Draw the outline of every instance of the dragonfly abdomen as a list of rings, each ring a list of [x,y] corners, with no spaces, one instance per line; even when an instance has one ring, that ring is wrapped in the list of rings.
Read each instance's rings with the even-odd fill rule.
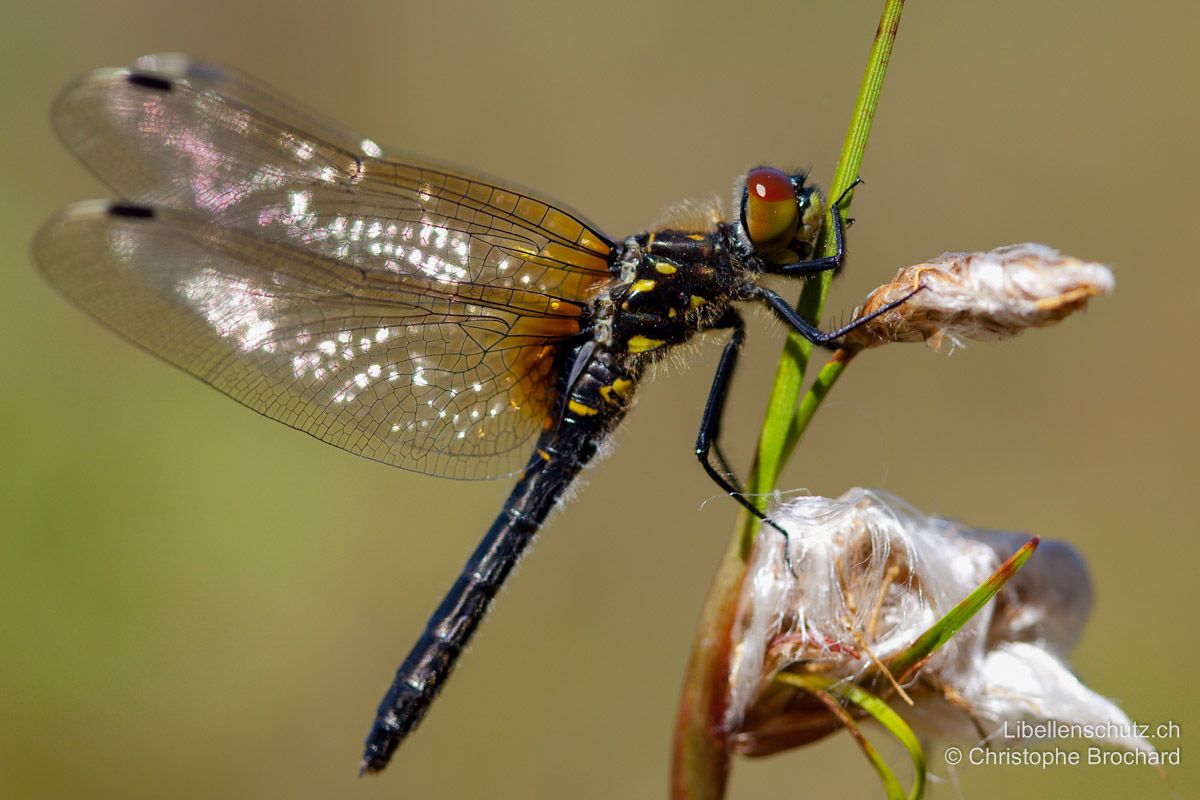
[[[458,658],[488,610],[498,590],[530,543],[552,505],[547,499],[560,496],[579,469],[546,469],[548,463],[535,454],[502,511],[466,564],[460,576],[429,620],[422,635],[398,670],[392,685],[379,706],[375,722],[366,740],[362,772],[377,772],[385,767],[395,749],[417,726],[449,677]]]
[[[378,772],[386,766],[396,748],[418,725],[450,675],[459,656],[487,611],[499,588],[533,538],[540,524],[533,517],[512,514],[507,506],[471,557],[460,576],[430,619],[424,632],[398,670],[392,685],[379,707],[375,722],[366,740],[362,772]]]
[[[610,368],[608,354],[598,354],[581,370],[573,390],[569,391],[556,425],[543,433],[521,477],[494,523],[464,567],[462,573],[426,625],[425,631],[398,670],[391,687],[378,708],[376,720],[366,740],[362,772],[382,771],[399,744],[415,729],[449,677],[458,658],[491,605],[493,599],[543,523],[580,471],[595,455],[604,439],[624,414],[631,399],[635,376]]]

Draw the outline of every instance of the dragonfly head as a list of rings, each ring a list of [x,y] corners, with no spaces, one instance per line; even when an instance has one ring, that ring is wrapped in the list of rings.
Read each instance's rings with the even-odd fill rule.
[[[791,173],[765,166],[752,169],[740,183],[740,191],[735,199],[740,202],[740,219],[741,233],[756,255],[768,264],[787,264],[812,258],[824,213],[823,199],[816,187],[806,182],[807,172]]]

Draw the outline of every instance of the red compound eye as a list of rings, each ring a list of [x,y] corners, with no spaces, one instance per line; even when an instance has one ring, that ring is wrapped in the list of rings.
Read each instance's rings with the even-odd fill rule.
[[[787,247],[799,225],[799,216],[797,198],[791,179],[786,173],[774,168],[760,167],[749,172],[746,181],[746,192],[742,210],[742,222],[747,235],[757,251],[767,258]]]
[[[753,197],[770,202],[795,199],[795,192],[791,181],[788,175],[780,170],[768,167],[762,167],[752,170],[747,177],[747,185],[748,191]]]

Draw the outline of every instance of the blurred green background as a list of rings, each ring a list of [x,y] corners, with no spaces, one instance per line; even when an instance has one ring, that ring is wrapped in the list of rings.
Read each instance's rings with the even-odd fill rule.
[[[381,142],[487,170],[568,200],[615,237],[643,229],[669,201],[728,192],[734,176],[760,162],[812,167],[817,181],[829,183],[881,3],[330,3],[154,1],[7,3],[1,40],[0,301],[2,308],[0,463],[0,796],[7,798],[664,797],[674,708],[695,620],[735,514],[701,472],[690,452],[718,345],[696,347],[645,389],[617,444],[524,563],[433,713],[382,778],[356,778],[361,739],[392,672],[502,500],[508,485],[444,482],[363,461],[260,418],[112,336],[61,300],[31,269],[27,247],[36,225],[57,206],[106,193],[55,141],[46,117],[54,92],[84,69],[125,64],[144,52],[179,50],[236,65]],[[912,3],[906,13],[855,205],[850,262],[828,308],[846,312],[897,268],[946,251],[1036,240],[1115,267],[1118,291],[1064,325],[997,346],[975,345],[948,358],[914,345],[865,354],[829,399],[782,485],[835,495],[854,485],[883,486],[929,512],[1071,540],[1088,556],[1097,590],[1096,609],[1074,664],[1082,677],[1141,721],[1180,724],[1184,765],[1171,778],[1185,796],[1195,785],[1200,708],[1195,678],[1197,425],[1194,315],[1199,55],[1192,36],[1200,17],[1194,3],[1081,2]],[[935,747],[939,797],[1169,797],[1168,788],[1150,768],[964,768],[950,778]],[[881,797],[876,778],[845,735],[814,747],[735,767],[731,797]],[[726,428],[744,464],[783,333],[758,313]]]

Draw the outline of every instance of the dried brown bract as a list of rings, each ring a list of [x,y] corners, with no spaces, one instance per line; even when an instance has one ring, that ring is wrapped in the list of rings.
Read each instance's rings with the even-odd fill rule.
[[[930,261],[901,269],[893,281],[874,290],[855,315],[862,316],[918,289],[922,289],[905,303],[845,336],[846,349],[859,350],[892,342],[924,341],[936,349],[946,340],[959,347],[965,339],[988,341],[1016,335],[1028,328],[1052,325],[1084,306],[1089,298],[1111,291],[1115,282],[1108,267],[1066,256],[1045,245],[1028,243],[1001,247],[988,252],[948,253]]]

